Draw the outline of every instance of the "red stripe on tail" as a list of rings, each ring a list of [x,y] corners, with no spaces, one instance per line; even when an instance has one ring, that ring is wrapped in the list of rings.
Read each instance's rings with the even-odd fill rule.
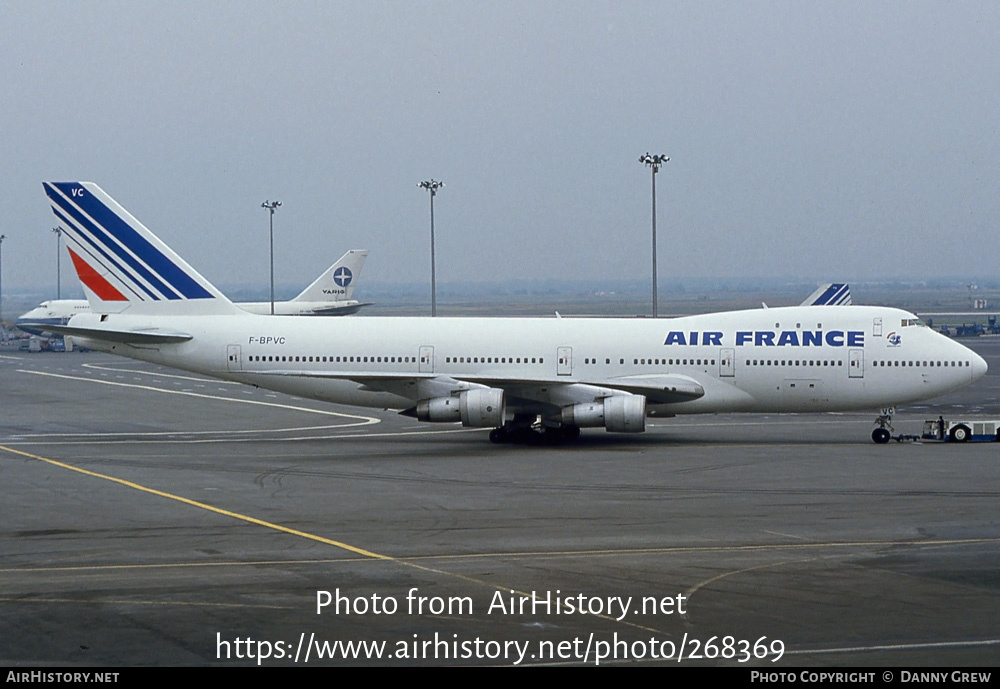
[[[72,249],[68,249],[73,263],[80,280],[103,301],[127,301],[127,298],[104,278],[93,269],[89,264],[77,255]]]

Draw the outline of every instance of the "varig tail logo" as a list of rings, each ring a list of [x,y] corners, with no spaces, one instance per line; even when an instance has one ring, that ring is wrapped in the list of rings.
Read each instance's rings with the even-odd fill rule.
[[[896,347],[900,346],[901,342],[901,336],[895,332],[892,332],[887,335],[887,342],[890,347]]]
[[[353,278],[352,272],[349,268],[342,266],[335,271],[333,278],[336,284],[345,288],[350,284]]]

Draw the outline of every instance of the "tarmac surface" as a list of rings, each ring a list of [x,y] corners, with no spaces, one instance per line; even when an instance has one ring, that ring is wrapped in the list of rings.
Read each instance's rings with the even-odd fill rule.
[[[871,443],[874,414],[722,415],[654,420],[645,434],[623,436],[590,429],[575,443],[552,447],[493,446],[486,431],[423,423],[385,411],[348,408],[308,401],[95,353],[30,354],[4,348],[0,353],[0,518],[0,665],[365,665],[673,663],[775,669],[797,666],[993,666],[1000,650],[1000,444]],[[966,341],[991,364],[988,376],[956,394],[897,410],[895,432],[918,435],[924,418],[1000,417],[1000,338]]]

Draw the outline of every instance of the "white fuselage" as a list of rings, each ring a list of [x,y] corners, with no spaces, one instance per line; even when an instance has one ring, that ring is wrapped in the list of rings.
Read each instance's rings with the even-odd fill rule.
[[[770,308],[664,319],[518,318],[395,318],[309,319],[246,315],[145,317],[125,314],[76,316],[72,326],[187,333],[193,337],[187,342],[149,346],[87,342],[94,348],[152,362],[311,398],[352,405],[404,409],[419,400],[471,385],[505,389],[509,413],[532,410],[535,403],[559,406],[593,399],[596,389],[624,395],[629,381],[661,376],[700,384],[705,393],[696,399],[647,406],[648,414],[868,410],[930,398],[967,385],[986,373],[986,362],[968,348],[921,325],[913,314],[884,306]]]

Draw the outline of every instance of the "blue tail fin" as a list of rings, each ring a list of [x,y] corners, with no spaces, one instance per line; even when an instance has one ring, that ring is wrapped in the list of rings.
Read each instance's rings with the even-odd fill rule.
[[[47,183],[43,186],[64,233],[72,260],[94,311],[100,313],[121,312],[159,314],[214,314],[241,313],[228,299],[140,222],[95,184],[88,182]]]

